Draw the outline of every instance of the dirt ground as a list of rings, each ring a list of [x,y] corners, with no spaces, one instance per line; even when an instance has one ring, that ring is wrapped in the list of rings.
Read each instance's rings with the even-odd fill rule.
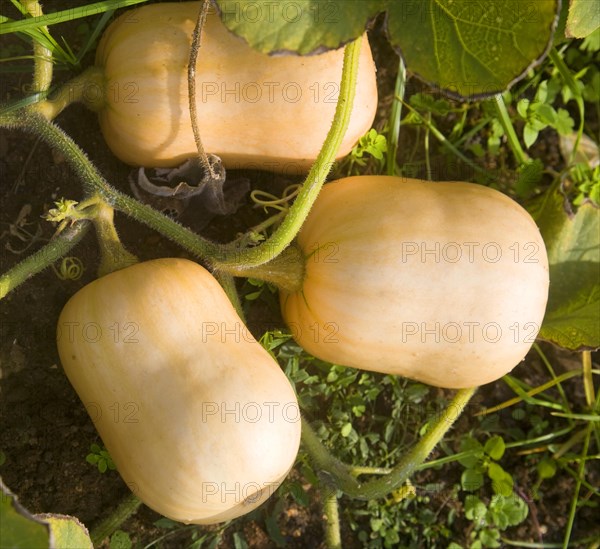
[[[98,255],[94,236],[91,232],[73,252],[86,266],[81,280],[63,281],[51,270],[46,270],[3,299],[0,314],[1,331],[0,358],[0,450],[5,460],[0,465],[0,475],[26,508],[35,513],[50,512],[76,516],[91,529],[127,495],[128,489],[115,471],[103,474],[84,460],[92,443],[101,443],[92,422],[61,369],[55,344],[55,327],[60,310],[70,296],[95,277]],[[1,211],[0,216],[0,272],[4,272],[50,239],[55,228],[42,218],[56,198],[80,199],[82,187],[61,156],[33,136],[15,131],[0,132]],[[532,542],[561,542],[575,481],[565,474],[544,485],[544,498],[531,503],[529,519],[521,525],[506,532],[507,537]],[[119,162],[105,146],[95,114],[76,104],[60,115],[56,122],[85,150],[102,173],[118,188],[129,193],[127,179],[131,168]],[[322,511],[317,491],[304,481],[311,503],[304,508],[289,498],[279,515],[279,525],[289,548],[323,547]],[[119,215],[116,222],[125,245],[142,259],[171,256],[185,256],[184,252],[143,226]],[[247,201],[233,218],[215,218],[208,226],[187,210],[182,222],[215,240],[227,240],[259,221],[261,214]],[[220,548],[234,547],[233,531],[242,530],[250,548],[274,548],[261,515],[237,522],[228,531]],[[144,506],[122,526],[142,547],[166,533],[152,524],[161,517]],[[375,39],[383,115],[388,104],[393,81],[389,59],[393,58],[381,40]],[[0,101],[16,99],[31,77],[26,72],[2,77]],[[280,193],[291,181],[272,174],[254,172],[236,175],[249,176],[252,186]],[[281,324],[278,314],[259,306],[250,312],[250,327],[258,336],[264,328]],[[535,481],[522,459],[503,464],[526,494]],[[583,508],[575,525],[573,540],[587,537],[599,531],[591,509]],[[481,389],[477,401],[496,404],[513,395],[500,383]],[[576,366],[579,357],[544,346],[562,370]],[[535,357],[515,371],[517,376],[529,368],[533,377],[542,370]],[[574,402],[584,402],[579,384],[565,384]],[[471,523],[456,521],[457,542],[465,539]],[[361,546],[344,525],[345,548]],[[182,547],[184,535],[172,538],[164,547]],[[443,469],[458,482],[460,475],[459,467]],[[464,418],[458,428],[468,433],[472,419]],[[547,145],[548,158],[556,154],[556,146]],[[430,473],[417,477],[422,482],[430,481]],[[441,506],[442,495],[432,501],[432,506]],[[20,238],[10,231],[20,224]],[[57,74],[58,78],[67,80],[69,74]],[[302,482],[299,471],[291,473]]]

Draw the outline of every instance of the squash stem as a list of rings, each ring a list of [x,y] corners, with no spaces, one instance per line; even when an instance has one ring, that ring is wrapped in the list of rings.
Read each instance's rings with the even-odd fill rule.
[[[360,487],[359,483],[351,473],[351,468],[333,456],[323,444],[307,420],[302,416],[302,421],[301,440],[304,448],[310,456],[313,463],[322,481],[326,484],[328,483],[347,494],[356,492]]]
[[[265,264],[255,267],[245,268],[234,265],[226,267],[226,272],[231,275],[249,278],[256,278],[273,284],[279,289],[291,292],[296,292],[301,290],[303,284],[306,260],[301,250],[296,245],[292,244],[281,253]]]
[[[95,66],[91,66],[74,78],[64,84],[55,92],[51,93],[50,97],[45,100],[33,105],[31,109],[39,111],[47,120],[52,120],[62,112],[66,107],[75,102],[82,102],[90,109],[96,111],[100,109],[104,103],[105,99],[104,94],[104,73],[102,69]]]
[[[218,273],[213,273],[215,277],[223,289],[243,323],[246,323],[245,315],[243,309],[235,283],[234,277],[228,274],[216,272]]]
[[[51,146],[61,152],[83,184],[86,197],[98,196],[111,206],[118,210],[156,230],[168,238],[176,242],[195,256],[210,262],[222,255],[222,245],[213,243],[203,238],[147,205],[140,203],[135,199],[116,190],[105,180],[78,145],[56,125],[38,113],[23,109],[3,112],[0,116],[0,127],[25,129],[38,135]]]
[[[208,12],[209,4],[208,0],[201,0],[199,10],[198,16],[192,36],[192,41],[190,49],[190,54],[188,66],[188,95],[191,124],[200,162],[205,171],[210,174],[212,180],[218,179],[218,174],[214,171],[205,151],[202,143],[197,121],[196,94],[196,68],[198,53],[201,46],[201,39],[203,30]]]
[[[139,261],[137,257],[126,250],[121,242],[116,230],[114,223],[114,209],[103,201],[99,201],[94,208],[95,214],[91,219],[94,224],[101,253],[101,261],[98,270],[98,276],[100,277],[115,271],[131,266]]]
[[[477,388],[469,388],[458,390],[454,398],[436,421],[431,426],[424,436],[405,454],[388,475],[374,479],[360,486],[359,492],[355,494],[349,494],[356,498],[365,500],[382,498],[403,485],[413,472],[424,463],[428,456],[445,435],[464,410]]]
[[[64,256],[76,245],[81,241],[91,227],[91,223],[86,220],[82,220],[77,222],[64,230],[47,244],[34,253],[23,260],[0,276],[0,299],[4,298],[8,293],[33,276],[50,266],[60,258]]]
[[[323,495],[324,500],[323,505],[325,516],[325,538],[327,549],[342,549],[340,522],[339,510],[337,494],[335,490],[328,490],[326,494]]]
[[[406,453],[389,473],[365,483],[360,484],[353,475],[354,471],[352,467],[341,462],[331,455],[321,442],[315,432],[303,418],[302,427],[302,441],[304,446],[322,477],[328,480],[340,490],[350,497],[361,500],[379,499],[386,496],[403,485],[406,481],[417,469],[421,468],[430,453],[445,435],[464,410],[477,388],[460,389],[448,406],[432,424],[426,434]]]
[[[130,493],[124,498],[111,515],[110,515],[91,530],[90,536],[94,547],[98,547],[102,542],[105,539],[117,530],[123,523],[126,520],[137,511],[142,502],[134,493]]]
[[[231,266],[240,271],[261,265],[270,261],[284,250],[296,236],[305,220],[334,164],[336,156],[349,124],[355,95],[358,70],[358,65],[362,41],[362,36],[345,47],[343,69],[339,97],[333,122],[323,146],[302,187],[295,202],[290,208],[287,215],[281,224],[269,238],[259,246],[242,250],[227,247],[225,256],[215,263],[215,267],[225,271]]]
[[[52,52],[39,41],[34,39],[33,47],[34,63],[33,88],[33,93],[44,93],[49,89],[52,81],[53,69]],[[37,0],[20,0],[23,6],[32,17],[43,16],[42,7]],[[42,29],[48,32],[48,27],[43,25]]]

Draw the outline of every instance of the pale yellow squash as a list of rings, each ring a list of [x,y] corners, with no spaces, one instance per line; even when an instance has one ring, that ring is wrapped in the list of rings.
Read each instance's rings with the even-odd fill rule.
[[[522,360],[537,336],[544,316],[549,284],[547,254],[538,229],[529,214],[508,196],[484,186],[460,182],[432,182],[383,176],[360,176],[335,181],[324,188],[299,235],[298,244],[307,257],[305,278],[301,292],[281,294],[282,313],[297,341],[314,356],[338,364],[402,376],[445,388],[464,388],[488,383],[509,372]]]
[[[342,71],[343,49],[306,57],[288,55],[273,57],[254,51],[245,42],[228,31],[215,13],[207,17],[196,69],[196,101],[199,126],[205,150],[220,156],[228,169],[257,168],[292,174],[305,172],[315,160],[333,119]],[[188,100],[187,70],[191,38],[199,8],[199,1],[148,5],[125,13],[112,23],[104,34],[97,49],[96,64],[104,70],[102,90],[90,90],[84,97],[89,105],[98,108],[102,132],[112,151],[126,163],[151,167],[172,167],[197,154],[191,127]],[[339,153],[340,157],[346,155],[362,135],[371,127],[377,107],[375,68],[368,42],[365,35],[360,59],[358,83],[351,121]]]
[[[92,418],[101,437],[125,482],[144,503],[165,516],[186,523],[208,524],[228,520],[251,511],[267,499],[287,475],[295,460],[300,440],[299,410],[294,390],[274,359],[257,343],[237,315],[217,281],[200,265],[184,259],[160,259],[135,265],[102,277],[83,288],[66,303],[58,323],[58,349],[64,370]]]

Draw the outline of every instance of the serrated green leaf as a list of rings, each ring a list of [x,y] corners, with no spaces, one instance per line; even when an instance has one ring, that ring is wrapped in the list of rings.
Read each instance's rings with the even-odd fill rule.
[[[486,441],[484,448],[485,453],[489,455],[493,459],[497,461],[501,459],[504,454],[505,448],[505,444],[503,438],[497,435],[495,435]]]
[[[475,439],[471,437],[466,437],[460,440],[460,452],[471,452],[471,455],[463,456],[457,461],[466,468],[473,468],[483,457],[484,453],[483,446]]]
[[[51,540],[50,538],[51,534],[49,525],[31,514],[19,504],[16,497],[3,483],[0,478],[0,523],[2,526],[2,546],[17,549],[49,549]]]
[[[466,469],[461,476],[461,486],[463,490],[468,491],[475,491],[479,489],[483,486],[484,479],[483,475],[480,471],[473,469]]]
[[[529,509],[525,501],[520,498],[515,497],[508,500],[512,503],[504,510],[508,517],[509,526],[517,525],[523,522],[527,518]]]
[[[483,3],[468,0],[332,0],[217,0],[222,19],[230,30],[243,38],[254,48],[264,53],[294,52],[304,55],[338,47],[360,36],[373,18],[382,11],[387,11],[387,30],[390,43],[401,54],[410,70],[425,80],[453,95],[472,98],[493,95],[508,88],[544,56],[551,42],[558,12],[559,0],[541,0],[525,3],[518,0],[499,0]]]
[[[498,530],[486,528],[479,532],[479,538],[482,542],[482,546],[488,548],[492,548],[492,549],[500,547],[501,545],[498,540],[500,539],[500,534]]]
[[[519,524],[524,521],[528,514],[528,507],[524,500],[516,495],[511,495],[507,497],[500,495],[494,495],[489,506],[490,513],[496,525],[503,529],[509,526],[514,526]]]
[[[544,169],[543,163],[538,159],[533,159],[519,167],[518,172],[518,178],[514,186],[517,194],[521,197],[528,196],[536,187],[543,175]]]
[[[122,530],[116,530],[111,536],[109,545],[110,549],[131,549],[132,545],[131,539],[128,533],[127,533]]]
[[[585,38],[597,29],[600,25],[600,10],[598,6],[597,0],[570,0],[570,4],[569,9],[566,26],[566,34],[568,37],[581,38]]]
[[[538,0],[533,3],[525,3],[512,0],[489,2],[474,2],[467,0],[410,0],[402,2],[390,2],[388,10],[390,41],[402,54],[409,69],[417,73],[424,79],[456,95],[470,98],[493,95],[508,88],[514,81],[523,76],[532,64],[543,56],[550,43],[559,5],[552,0]]]
[[[569,215],[563,208],[563,196],[556,192],[546,196],[533,215],[541,231],[547,249],[550,269],[550,291],[546,314],[539,336],[569,350],[597,349],[600,345],[600,210],[590,203],[582,204],[575,215]]]
[[[304,55],[339,47],[364,33],[367,22],[385,8],[385,0],[296,0],[292,2],[285,0],[217,0],[221,17],[227,27],[236,34],[243,37],[252,47],[264,53],[293,52]]]
[[[477,496],[471,495],[467,495],[465,499],[465,516],[470,520],[475,521],[479,521],[483,520],[487,512],[487,509],[485,505]]]
[[[58,549],[94,549],[87,529],[76,517],[56,514],[43,514],[35,516],[49,524],[53,535],[54,543],[52,546]]]
[[[492,481],[492,487],[495,493],[507,497],[511,495],[513,491],[513,481],[512,476],[508,473],[498,464],[491,462],[488,467],[488,475]]]

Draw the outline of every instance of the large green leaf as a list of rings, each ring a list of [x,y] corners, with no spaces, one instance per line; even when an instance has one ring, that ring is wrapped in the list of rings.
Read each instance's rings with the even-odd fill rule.
[[[50,514],[32,515],[18,502],[17,498],[3,483],[0,478],[0,549],[94,549],[87,530],[76,518],[64,515]]]
[[[230,30],[243,38],[254,48],[264,53],[272,54],[283,52],[290,52],[305,55],[339,47],[363,34],[368,21],[386,8],[387,0],[295,0],[291,2],[287,0],[217,0],[222,19]]]
[[[600,8],[597,0],[570,0],[569,9],[566,26],[566,33],[568,37],[585,38],[600,26]]]
[[[507,88],[526,73],[529,68],[544,55],[552,40],[552,32],[557,20],[558,4],[555,0],[537,0],[533,2],[502,0],[491,2],[464,0],[406,0],[394,3],[406,14],[402,18],[390,6],[388,29],[391,42],[402,54],[409,70],[416,72],[427,81],[454,94],[466,97],[475,97],[494,94]]]
[[[0,523],[1,527],[0,546],[2,549],[6,548],[19,549],[48,549],[50,546],[50,530],[48,524],[36,518],[30,514],[19,504],[15,495],[4,485],[0,478]]]
[[[35,517],[41,519],[48,523],[50,526],[54,540],[54,547],[57,549],[93,549],[93,545],[86,527],[76,518],[68,515],[52,514],[42,514]]]
[[[550,269],[550,294],[545,317],[540,336],[565,348],[573,350],[594,349],[600,347],[600,210],[591,203],[584,203],[574,215],[565,210],[563,196],[556,192],[546,197],[538,210],[534,214],[547,247]]]
[[[387,12],[387,28],[389,41],[403,57],[409,70],[436,86],[452,94],[471,98],[494,94],[507,88],[543,57],[551,42],[559,5],[558,0],[538,0],[531,2],[516,0],[497,0],[493,2],[476,2],[472,0],[294,0],[217,0],[223,21],[230,30],[241,36],[255,49],[270,54],[288,52],[308,54],[338,47],[359,36],[374,17],[383,11]]]

